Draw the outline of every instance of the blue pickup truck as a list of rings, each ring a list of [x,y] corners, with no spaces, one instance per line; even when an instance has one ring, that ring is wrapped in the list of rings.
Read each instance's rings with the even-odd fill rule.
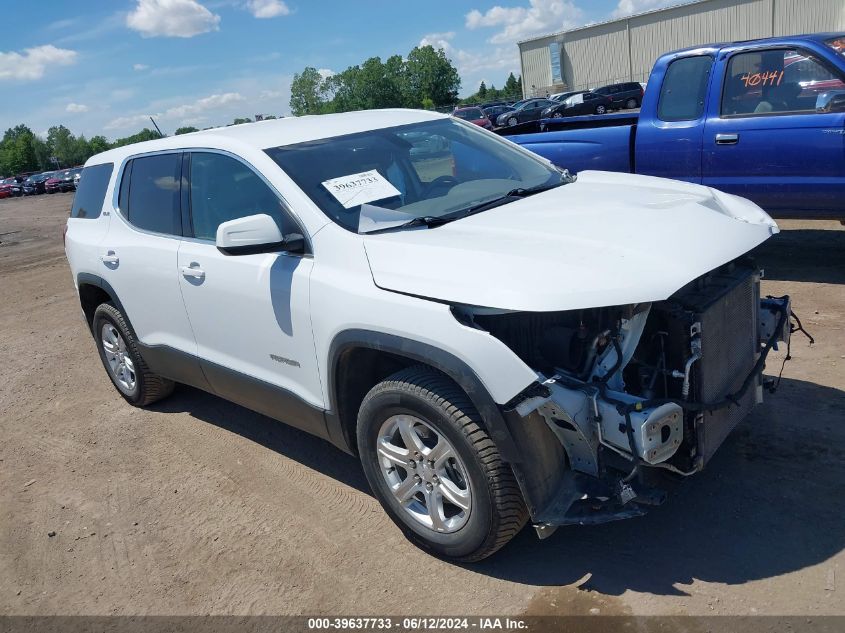
[[[703,46],[669,53],[658,59],[652,71],[639,114],[619,114],[542,120],[501,131],[514,141],[574,173],[589,169],[645,174],[699,183],[751,199],[775,217],[845,220],[845,33],[826,33]]]

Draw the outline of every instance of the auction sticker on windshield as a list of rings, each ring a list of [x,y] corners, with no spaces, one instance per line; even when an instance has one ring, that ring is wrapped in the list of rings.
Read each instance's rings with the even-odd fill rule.
[[[337,200],[346,210],[367,203],[394,197],[400,195],[399,190],[395,187],[376,170],[369,171],[327,180],[321,183]]]

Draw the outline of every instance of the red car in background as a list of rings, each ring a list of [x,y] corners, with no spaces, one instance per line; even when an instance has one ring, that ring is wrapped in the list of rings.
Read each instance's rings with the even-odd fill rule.
[[[21,183],[23,179],[19,177],[11,177],[6,179],[0,180],[0,198],[17,197],[22,195],[22,187]]]
[[[463,107],[461,108],[457,108],[452,112],[452,116],[465,120],[491,131],[492,125],[489,119],[480,107]]]

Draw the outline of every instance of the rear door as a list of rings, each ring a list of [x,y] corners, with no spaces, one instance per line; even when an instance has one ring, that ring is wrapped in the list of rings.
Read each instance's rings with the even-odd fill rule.
[[[765,47],[735,51],[720,61],[714,88],[722,98],[711,100],[704,137],[703,182],[718,189],[749,198],[776,215],[804,215],[810,217],[841,217],[845,198],[845,112],[817,110],[821,88],[845,90],[845,76],[829,62],[811,51],[795,47]]]
[[[102,276],[115,291],[140,342],[148,351],[141,349],[145,358],[166,354],[172,364],[165,375],[181,382],[196,383],[196,346],[183,304],[177,274],[176,260],[182,233],[181,208],[181,152],[172,151],[137,157],[125,163],[118,181],[118,212],[112,214],[107,235],[99,247],[99,266]]]

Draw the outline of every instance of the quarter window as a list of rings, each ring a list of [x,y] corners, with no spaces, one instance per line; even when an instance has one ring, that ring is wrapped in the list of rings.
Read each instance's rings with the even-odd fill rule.
[[[119,199],[122,212],[133,225],[143,230],[172,235],[181,235],[181,153],[173,153],[136,158],[125,169]],[[124,187],[128,178],[128,193]]]
[[[702,115],[704,110],[704,103],[713,60],[711,56],[696,56],[678,59],[672,62],[667,69],[659,97],[658,116],[660,120],[669,122],[698,120]]]
[[[816,111],[818,96],[823,92],[845,88],[842,78],[818,60],[796,49],[769,49],[736,54],[730,60],[727,68],[721,106],[721,116],[745,116],[787,113],[812,113]]]
[[[219,224],[227,221],[256,214],[267,214],[274,219],[283,235],[299,230],[283,208],[280,200],[270,187],[250,168],[240,161],[222,154],[206,152],[196,152],[191,155],[191,212],[194,236],[201,239],[215,240]]]
[[[73,202],[71,217],[92,219],[100,216],[106,192],[113,170],[113,163],[108,163],[88,167],[83,170]]]

